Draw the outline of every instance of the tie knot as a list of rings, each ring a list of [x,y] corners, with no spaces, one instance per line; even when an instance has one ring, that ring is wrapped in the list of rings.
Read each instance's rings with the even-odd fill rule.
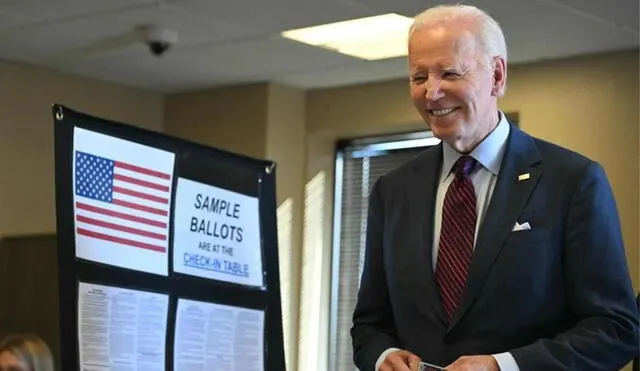
[[[454,166],[454,169],[456,176],[464,178],[468,177],[473,170],[477,162],[473,157],[466,155],[459,157]]]

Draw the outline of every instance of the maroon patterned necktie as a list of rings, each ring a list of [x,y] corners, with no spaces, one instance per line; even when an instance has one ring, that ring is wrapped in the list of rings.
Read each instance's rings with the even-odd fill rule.
[[[442,302],[449,321],[450,321],[464,293],[473,250],[476,221],[476,197],[475,190],[469,176],[476,164],[476,160],[469,156],[462,156],[457,161],[453,169],[455,176],[446,193],[442,213],[442,220],[439,244],[438,256],[436,264],[436,280],[439,286]]]

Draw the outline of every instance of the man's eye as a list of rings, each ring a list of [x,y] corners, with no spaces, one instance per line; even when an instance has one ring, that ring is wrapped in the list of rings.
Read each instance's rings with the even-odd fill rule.
[[[411,79],[412,82],[415,83],[421,83],[427,80],[425,76],[413,76]]]
[[[462,75],[456,72],[451,71],[447,71],[443,73],[443,78],[451,79],[460,77]]]

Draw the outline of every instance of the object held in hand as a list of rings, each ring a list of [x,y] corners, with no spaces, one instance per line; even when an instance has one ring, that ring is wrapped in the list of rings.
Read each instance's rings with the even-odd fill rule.
[[[424,362],[420,362],[420,364],[419,371],[445,371],[445,368],[432,364]]]

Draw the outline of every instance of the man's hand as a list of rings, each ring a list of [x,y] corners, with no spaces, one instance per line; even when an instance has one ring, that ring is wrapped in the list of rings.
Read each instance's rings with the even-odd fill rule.
[[[421,360],[418,356],[408,351],[403,350],[399,350],[388,354],[380,366],[378,371],[418,371]]]
[[[444,368],[448,371],[500,371],[500,367],[494,357],[489,355],[481,355],[477,356],[464,356],[459,358],[453,363]]]

